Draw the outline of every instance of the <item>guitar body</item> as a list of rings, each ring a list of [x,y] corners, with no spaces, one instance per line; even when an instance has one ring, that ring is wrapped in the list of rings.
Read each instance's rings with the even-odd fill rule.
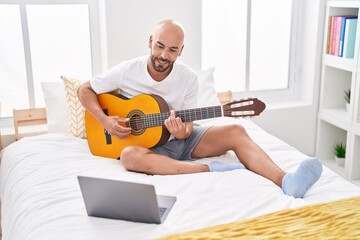
[[[150,114],[165,112],[169,111],[167,103],[160,96],[152,95],[142,94],[130,99],[125,99],[120,95],[106,94],[99,94],[98,99],[101,107],[108,116],[117,116],[131,119],[129,124],[132,129],[132,133],[127,137],[123,139],[119,139],[107,133],[103,126],[87,111],[85,113],[86,132],[90,149],[94,155],[112,158],[119,158],[123,149],[127,146],[135,145],[149,148],[166,143],[170,135],[165,126],[159,126],[148,128],[143,128],[138,120],[143,116]]]

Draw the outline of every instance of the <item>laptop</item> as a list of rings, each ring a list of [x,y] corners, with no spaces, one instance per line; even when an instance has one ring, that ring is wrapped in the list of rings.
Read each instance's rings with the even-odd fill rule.
[[[82,176],[78,176],[78,179],[83,197],[88,216],[125,220],[134,222],[153,223],[160,224],[164,222],[171,209],[176,201],[176,197],[172,196],[156,195],[154,186],[152,185],[115,180],[97,178]]]

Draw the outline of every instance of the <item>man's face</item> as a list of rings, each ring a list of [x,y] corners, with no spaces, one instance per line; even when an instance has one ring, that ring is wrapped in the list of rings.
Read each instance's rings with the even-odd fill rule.
[[[161,43],[155,43],[156,46],[152,48],[151,55],[151,62],[154,69],[158,72],[164,72],[172,67],[177,58],[177,55],[173,56],[172,55],[174,54],[171,54],[171,57],[167,55],[165,57],[164,51],[166,51],[162,45]]]
[[[151,61],[153,69],[158,72],[165,72],[171,69],[178,56],[180,57],[183,46],[183,39],[175,35],[169,34],[157,34],[150,37],[149,47],[151,48]]]

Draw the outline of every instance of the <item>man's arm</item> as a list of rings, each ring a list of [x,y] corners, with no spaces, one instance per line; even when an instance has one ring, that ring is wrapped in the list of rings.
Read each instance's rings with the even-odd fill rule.
[[[103,111],[99,103],[96,92],[92,88],[89,81],[87,81],[78,88],[77,93],[79,99],[81,103],[84,107],[98,122],[104,126],[104,127],[110,134],[115,136],[120,139],[124,138],[131,133],[131,128],[123,127],[119,124],[120,121],[125,127],[125,123],[129,120],[116,116],[107,116]]]

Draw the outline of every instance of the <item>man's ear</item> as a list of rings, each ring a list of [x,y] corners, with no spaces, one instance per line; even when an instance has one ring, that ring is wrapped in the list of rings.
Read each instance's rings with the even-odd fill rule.
[[[183,44],[179,52],[178,56],[181,56],[184,46]]]
[[[153,37],[152,34],[149,38],[149,44],[148,46],[151,50],[152,47]]]

